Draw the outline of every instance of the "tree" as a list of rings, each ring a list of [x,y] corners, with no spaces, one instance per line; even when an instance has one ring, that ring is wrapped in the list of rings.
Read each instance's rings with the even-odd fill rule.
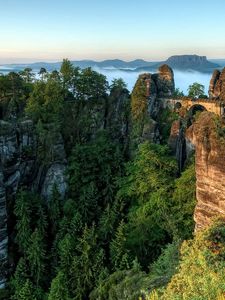
[[[129,269],[129,259],[128,252],[126,248],[126,239],[124,221],[122,220],[116,232],[115,237],[112,241],[110,245],[110,256],[114,271],[115,270]]]
[[[51,230],[53,235],[55,235],[58,229],[61,218],[62,212],[61,196],[55,184],[53,187],[53,188],[51,197],[48,203],[49,216],[51,225]]]
[[[121,188],[118,192],[117,197],[121,198],[126,204],[130,203],[130,209],[127,216],[128,221],[126,225],[127,248],[130,250],[130,255],[133,259],[137,257],[139,261],[144,267],[154,260],[160,253],[163,246],[172,239],[173,233],[174,225],[170,217],[170,199],[172,195],[173,188],[173,184],[177,169],[176,163],[169,154],[169,149],[165,146],[153,144],[146,142],[140,146],[133,160],[127,164],[127,176],[121,179],[120,184]]]
[[[182,92],[179,88],[178,88],[176,88],[172,96],[175,97],[179,97],[177,98],[182,97],[184,96],[183,90]]]
[[[76,246],[76,252],[77,254],[73,256],[73,261],[70,270],[71,286],[71,290],[74,296],[73,300],[74,299],[85,299],[89,294],[96,284],[103,269],[104,256],[104,252],[102,248],[98,244],[97,236],[95,226],[89,227],[85,226],[83,233]],[[82,272],[79,271],[82,270]]]
[[[108,83],[105,76],[95,71],[90,68],[86,68],[81,71],[77,81],[76,84],[76,90],[75,95],[74,95],[77,100],[87,101],[94,100],[99,100],[105,98],[107,94],[108,90]]]
[[[39,72],[38,74],[41,76],[41,80],[43,81],[44,77],[47,73],[47,70],[46,69],[42,67]]]
[[[68,284],[67,279],[63,272],[61,271],[59,271],[57,275],[53,280],[51,284],[50,292],[48,296],[48,300],[67,300],[71,299],[69,297]]]
[[[19,247],[20,252],[22,253],[26,253],[30,243],[31,231],[32,233],[31,226],[31,211],[32,213],[31,206],[31,200],[29,196],[29,194],[24,191],[21,191],[18,195],[15,203],[15,207],[14,212],[17,218],[16,228],[17,230],[16,241]]]
[[[189,85],[188,90],[188,96],[194,98],[198,98],[202,96],[200,95],[204,95],[204,89],[205,89],[204,85],[200,84],[196,82],[191,85]]]
[[[27,83],[31,83],[33,81],[34,77],[34,73],[32,73],[32,69],[30,68],[25,68],[24,70],[19,73],[25,81]]]
[[[74,147],[70,160],[68,171],[69,171],[69,180],[70,194],[71,198],[75,200],[74,205],[82,217],[83,223],[92,224],[93,220],[97,221],[100,215],[100,213],[108,204],[113,203],[116,187],[116,178],[121,175],[122,167],[122,158],[120,150],[117,144],[111,141],[107,133],[104,131],[97,134],[95,141],[88,142],[86,145],[78,144]]]
[[[18,300],[36,300],[34,288],[31,281],[28,278],[25,283],[22,287],[18,294],[19,295],[15,298],[13,299]]]
[[[38,285],[41,279],[43,279],[43,275],[45,270],[45,255],[46,255],[44,242],[43,237],[39,230],[38,231],[37,227],[31,236],[30,243],[30,245],[27,252],[28,254],[28,259],[30,267],[31,274],[36,284]]]
[[[127,88],[127,85],[122,78],[117,78],[119,79],[113,79],[112,82],[110,86],[110,90],[112,91],[114,89],[118,89],[122,90]]]

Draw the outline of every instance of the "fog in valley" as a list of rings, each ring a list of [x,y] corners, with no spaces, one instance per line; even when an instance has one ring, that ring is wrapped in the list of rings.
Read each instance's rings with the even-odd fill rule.
[[[212,75],[212,74],[207,73],[203,73],[192,71],[184,71],[174,70],[175,84],[176,88],[178,88],[186,94],[187,94],[187,90],[189,85],[195,82],[202,83],[205,87],[205,94],[207,94],[210,79]],[[120,70],[113,68],[102,68],[94,67],[93,69],[96,71],[105,75],[110,83],[111,83],[113,79],[118,78],[122,78],[125,82],[129,91],[133,91],[132,90],[137,79],[139,75],[140,74],[145,72],[143,71],[136,72],[132,70]],[[11,68],[8,66],[0,66],[0,73],[1,73],[5,74],[11,71],[16,71],[15,69]],[[157,70],[154,70],[150,73],[154,73],[158,71]],[[32,70],[36,73],[38,73],[38,70]]]
[[[178,88],[186,94],[187,94],[187,90],[189,86],[190,85],[195,82],[197,82],[204,85],[205,87],[205,92],[207,95],[208,91],[209,84],[212,74],[207,73],[203,73],[191,71],[184,71],[174,70],[175,84],[176,88]],[[93,68],[97,71],[105,75],[110,83],[115,78],[122,78],[125,82],[126,83],[129,90],[131,92],[137,79],[139,75],[140,74],[145,72],[142,71],[138,72],[130,71],[126,71],[115,69],[107,69]],[[153,71],[152,73],[153,73],[157,71]]]

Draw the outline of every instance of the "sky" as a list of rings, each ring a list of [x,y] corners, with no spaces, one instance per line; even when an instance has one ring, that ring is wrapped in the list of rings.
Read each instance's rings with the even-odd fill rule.
[[[225,41],[224,37],[225,21],[225,0],[131,0],[0,0],[0,64],[6,63],[44,61],[60,61],[63,57],[75,60],[86,59],[100,60],[118,58],[126,60],[140,58],[150,61],[162,60],[172,55],[185,54],[192,54],[205,55],[209,58],[225,58]]]

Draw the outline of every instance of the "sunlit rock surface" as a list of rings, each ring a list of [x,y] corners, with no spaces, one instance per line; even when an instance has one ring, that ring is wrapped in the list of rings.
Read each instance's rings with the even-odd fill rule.
[[[187,129],[186,136],[187,141],[195,146],[196,179],[196,189],[197,205],[195,209],[194,217],[196,224],[196,230],[202,229],[208,226],[215,216],[225,219],[225,137],[220,129],[224,126],[223,121],[219,124],[214,115],[207,112],[203,112],[195,123]]]

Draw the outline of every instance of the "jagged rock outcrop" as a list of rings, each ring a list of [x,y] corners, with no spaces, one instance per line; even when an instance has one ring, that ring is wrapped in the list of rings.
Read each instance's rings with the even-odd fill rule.
[[[173,71],[167,64],[163,64],[165,65],[160,66],[158,70],[158,74],[154,74],[153,77],[157,87],[157,97],[161,98],[168,97],[172,96],[175,90],[174,75]]]
[[[219,70],[215,70],[210,81],[209,90],[209,96],[212,100],[214,98],[219,100],[221,101],[225,101],[225,68],[220,72]]]
[[[162,107],[162,98],[170,97],[174,92],[175,88],[174,79],[174,75],[172,69],[167,65],[163,65],[159,67],[159,72],[155,74],[146,73],[139,75],[131,95],[131,108],[132,114],[133,124],[138,123],[139,125],[137,126],[139,131],[136,135],[142,140],[147,140],[158,143],[160,139],[159,127],[157,121],[156,121]]]
[[[225,125],[224,121],[216,119],[214,115],[208,112],[203,112],[195,123],[187,129],[186,134],[187,143],[194,145],[195,149],[196,179],[196,189],[197,205],[195,209],[194,217],[196,224],[196,230],[202,229],[208,226],[214,217],[218,216],[225,219],[225,163],[224,165],[225,157],[225,142],[224,131]]]

